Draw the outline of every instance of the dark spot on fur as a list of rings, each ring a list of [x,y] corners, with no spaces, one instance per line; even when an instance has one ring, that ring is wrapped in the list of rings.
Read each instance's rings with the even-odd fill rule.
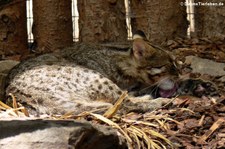
[[[97,72],[93,70],[92,70],[89,72],[96,74]]]
[[[43,99],[39,99],[41,98],[37,99],[37,103],[39,104],[43,104]]]
[[[110,88],[108,89],[113,90],[113,87],[111,86],[108,87]]]
[[[76,79],[76,83],[79,83],[79,81],[80,80]]]
[[[57,90],[64,91],[64,88],[60,86],[56,88]]]
[[[21,85],[22,87],[26,87],[26,83],[22,83]]]
[[[100,90],[102,89],[102,85],[100,84],[98,87],[99,91]]]
[[[41,90],[45,92],[49,91],[49,88],[42,88]]]
[[[110,83],[108,81],[104,81],[104,84],[107,85]]]
[[[66,69],[67,74],[68,73],[71,73],[71,69]]]
[[[72,89],[70,85],[69,86],[68,82],[66,82],[67,87],[70,89]]]
[[[102,79],[103,77],[103,75],[98,76]]]
[[[83,105],[79,103],[78,102],[76,106],[79,108]]]
[[[123,92],[119,90],[118,92],[117,90],[117,94],[121,95],[122,93]]]
[[[110,92],[107,90],[106,89],[105,94],[108,94]]]
[[[98,83],[99,83],[99,79],[98,81],[97,79],[93,82]]]
[[[86,81],[89,81],[89,77],[86,77]]]
[[[73,87],[74,86],[76,89],[77,87],[77,85],[73,83],[71,83]]]
[[[30,88],[35,88],[35,86],[33,85],[31,85]]]
[[[80,75],[79,71],[77,74],[78,78]]]
[[[87,73],[90,71],[87,69],[85,69],[84,72]]]

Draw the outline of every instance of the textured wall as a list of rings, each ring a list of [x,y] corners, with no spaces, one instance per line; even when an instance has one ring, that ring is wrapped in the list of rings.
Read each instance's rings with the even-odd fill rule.
[[[196,25],[196,29],[198,37],[207,37],[205,36],[212,37],[225,37],[225,0],[212,0],[209,2],[214,3],[223,3],[223,6],[211,6],[213,5],[205,6],[195,6]],[[204,3],[209,1],[204,0],[203,0],[200,2]]]
[[[185,37],[187,32],[188,23],[186,17],[186,9],[185,7],[180,5],[180,0],[172,0],[174,1],[168,0],[161,1],[157,0],[131,0],[131,1],[132,19],[133,30],[135,30],[139,29],[144,30],[147,36],[149,37],[150,41],[154,42],[159,44],[169,39],[171,39],[178,36]]]
[[[72,25],[71,4],[71,0],[49,0],[47,1],[33,0],[33,8],[34,24],[32,30],[33,28],[34,39],[37,43],[39,49],[37,50],[42,51],[53,51],[59,48],[62,48],[71,45],[73,41],[72,32]]]
[[[124,1],[122,0],[93,0],[89,1],[85,0],[78,0],[79,20],[79,32],[80,38],[79,40],[83,42],[102,42],[119,41],[123,41],[127,40],[127,35],[125,17],[125,12]]]

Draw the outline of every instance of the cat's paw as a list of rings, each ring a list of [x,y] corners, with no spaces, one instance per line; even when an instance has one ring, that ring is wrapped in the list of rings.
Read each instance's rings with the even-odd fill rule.
[[[177,94],[180,95],[190,95],[199,97],[206,96],[218,96],[219,94],[218,90],[215,84],[209,81],[207,81],[200,79],[187,79],[179,82],[179,87],[177,91]]]

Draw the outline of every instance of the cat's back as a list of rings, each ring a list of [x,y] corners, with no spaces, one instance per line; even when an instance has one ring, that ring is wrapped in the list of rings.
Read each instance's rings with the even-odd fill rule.
[[[102,46],[100,46],[95,44],[91,44],[77,43],[79,44],[75,44],[72,46],[53,53],[44,54],[40,56],[23,61],[13,69],[10,73],[10,77],[14,76],[26,70],[31,69],[32,69],[41,65],[48,65],[60,63],[64,65],[70,64],[71,63],[79,65],[90,69],[95,70],[106,76],[106,77],[113,74],[111,73],[117,69],[115,56],[116,57],[122,53],[124,53],[114,48],[109,48]]]
[[[41,113],[64,113],[70,110],[74,111],[79,114],[80,110],[91,108],[92,110],[95,105],[102,106],[108,106],[112,103],[117,99],[118,99],[122,92],[119,87],[110,80],[98,72],[94,70],[86,68],[75,63],[67,60],[61,57],[59,57],[53,54],[46,54],[38,57],[27,60],[12,69],[8,77],[8,84],[6,90],[6,94],[12,93],[14,95],[19,99],[17,100],[32,106],[31,110],[32,109],[36,109]],[[110,103],[100,102],[106,100]],[[98,104],[94,103],[97,102]]]
[[[72,47],[67,48],[60,51],[60,55],[61,55],[67,60],[77,64],[97,71],[109,78],[111,78],[110,75],[115,74],[117,70],[118,72],[117,58],[121,55],[122,55],[127,52],[126,51],[117,47],[109,47],[93,44],[86,44],[80,43],[82,44],[77,44]],[[126,50],[128,51],[128,47]]]

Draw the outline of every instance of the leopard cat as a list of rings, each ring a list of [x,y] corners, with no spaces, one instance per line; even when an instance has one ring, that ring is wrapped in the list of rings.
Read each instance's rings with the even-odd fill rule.
[[[6,87],[6,95],[11,93],[17,97],[17,100],[25,105],[31,113],[38,114],[63,114],[69,111],[73,111],[75,113],[79,113],[83,111],[93,110],[112,106],[121,95],[123,91],[128,90],[130,86],[135,86],[137,82],[146,85],[152,85],[160,80],[164,80],[161,86],[164,88],[172,78],[177,77],[177,70],[170,55],[164,51],[154,47],[139,36],[135,37],[130,48],[126,50],[118,50],[118,48],[107,47],[98,45],[83,43],[79,43],[54,53],[45,54],[37,57],[26,60],[22,62],[11,70],[8,76],[8,83]],[[147,111],[158,102],[149,100],[150,96],[136,97],[128,96],[125,103],[126,105],[122,106],[121,110],[126,109],[125,107],[131,106],[134,109],[139,109],[142,111]],[[174,84],[172,82],[169,87],[165,88],[169,89],[174,88]]]

